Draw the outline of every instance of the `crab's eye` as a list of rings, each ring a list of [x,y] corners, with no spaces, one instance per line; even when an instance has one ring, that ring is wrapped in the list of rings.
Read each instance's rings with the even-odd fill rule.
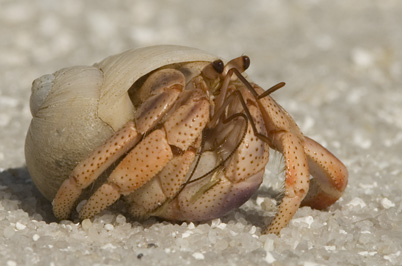
[[[212,65],[215,71],[220,74],[223,72],[224,68],[224,64],[222,60],[217,60],[213,62],[212,61]]]
[[[250,65],[250,58],[247,56],[242,56],[243,62],[243,66],[244,70],[248,69],[248,68]]]

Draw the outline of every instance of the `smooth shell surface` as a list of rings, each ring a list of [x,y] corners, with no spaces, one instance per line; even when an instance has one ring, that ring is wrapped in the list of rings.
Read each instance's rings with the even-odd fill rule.
[[[35,93],[31,98],[31,106],[33,117],[27,135],[25,149],[25,153],[27,166],[33,180],[43,195],[52,200],[61,182],[69,175],[63,171],[74,168],[76,162],[95,147],[102,143],[102,139],[110,137],[114,132],[111,128],[96,116],[99,96],[99,88],[102,83],[103,75],[97,68],[81,66],[63,69],[53,74],[53,80],[46,97],[42,98],[44,91],[49,85],[49,76],[44,81],[46,87],[37,89],[41,92],[41,97],[37,100]],[[36,80],[33,85],[33,91],[42,84],[40,80]],[[40,107],[32,104],[42,99]]]
[[[26,137],[25,150],[26,163],[32,179],[40,191],[47,199],[52,200],[63,180],[67,178],[74,167],[92,151],[111,137],[113,133],[134,117],[135,109],[128,95],[128,90],[141,77],[161,67],[172,64],[189,62],[204,61],[209,62],[217,59],[217,57],[195,48],[169,45],[165,46],[154,46],[130,50],[107,58],[93,66],[79,66],[62,69],[52,74],[45,75],[35,80],[32,86],[32,92],[30,104],[33,117]]]

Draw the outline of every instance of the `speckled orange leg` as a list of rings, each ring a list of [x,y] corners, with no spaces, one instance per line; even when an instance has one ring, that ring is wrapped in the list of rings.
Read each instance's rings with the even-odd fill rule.
[[[291,133],[277,133],[277,137],[273,138],[280,141],[275,141],[277,149],[283,153],[285,161],[286,172],[285,181],[285,194],[279,206],[278,211],[272,222],[263,233],[268,233],[279,234],[282,228],[286,226],[298,209],[309,188],[309,172],[307,160],[302,141],[295,135]]]
[[[123,128],[116,132],[112,138],[108,140],[105,144],[96,149],[89,157],[78,164],[71,173],[69,178],[65,180],[59,189],[53,201],[53,210],[55,217],[61,220],[68,218],[78,198],[81,194],[83,189],[89,186],[104,171],[114,162],[131,148],[138,142],[139,138],[134,126],[134,122],[128,122]]]
[[[307,155],[310,173],[313,177],[310,183],[310,189],[306,197],[301,204],[304,206],[310,206],[317,209],[323,209],[331,205],[341,197],[347,185],[348,179],[348,173],[346,168],[340,160],[335,157],[335,156],[322,146],[310,138],[306,137],[305,140],[305,147],[304,149]]]
[[[199,137],[209,118],[209,103],[203,91],[194,89],[192,93],[192,99],[175,110],[164,123],[162,128],[154,131],[148,135],[129,153],[125,157],[111,174],[106,183],[99,188],[89,199],[78,215],[83,219],[91,217],[116,201],[122,195],[127,195],[141,187],[162,170],[173,157],[171,145],[185,152],[191,144]]]
[[[181,72],[173,69],[164,69],[151,74],[138,92],[139,99],[142,103],[140,108],[136,112],[135,122],[130,121],[127,125],[120,130],[105,144],[92,153],[89,157],[80,163],[73,171],[69,178],[61,185],[53,202],[54,215],[59,219],[64,219],[68,218],[75,203],[81,194],[82,190],[88,186],[105,170],[114,162],[135,145],[143,135],[151,128],[157,124],[167,111],[172,107],[185,84],[185,78]],[[90,199],[90,203],[96,201],[99,195],[108,195],[106,199],[97,201],[101,202],[112,201],[105,206],[112,204],[120,195],[117,191],[116,185],[110,184],[106,184],[100,188],[99,192]],[[101,205],[99,208],[104,209]]]
[[[104,209],[113,203],[119,198],[121,194],[126,195],[141,187],[160,171],[172,159],[173,154],[167,140],[164,130],[156,130],[151,133],[143,140],[131,151],[126,156],[119,164],[111,174],[106,183],[101,186],[88,200],[79,213],[80,219],[90,218]]]
[[[150,214],[154,211],[158,212],[158,207],[162,206],[166,201],[174,198],[182,186],[186,181],[187,174],[196,156],[195,151],[191,150],[186,150],[182,155],[177,155],[152,179],[142,187],[125,197],[126,201],[129,202],[130,207],[129,211],[132,216],[142,219],[150,216]]]

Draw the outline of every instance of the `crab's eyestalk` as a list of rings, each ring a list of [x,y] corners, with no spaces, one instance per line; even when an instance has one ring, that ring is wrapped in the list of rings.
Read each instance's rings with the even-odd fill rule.
[[[249,57],[244,55],[233,59],[227,63],[223,72],[226,76],[231,69],[235,69],[242,73],[250,66],[250,59]]]
[[[247,70],[250,65],[250,58],[247,56],[242,56],[243,62],[243,66],[244,70],[243,71]]]
[[[219,78],[222,73],[224,69],[224,64],[222,60],[218,59],[219,60],[216,60],[207,65],[202,71],[202,75],[206,78],[210,80],[215,80],[219,79]]]
[[[212,63],[211,65],[215,71],[219,74],[221,74],[223,72],[224,68],[224,64],[222,60],[217,60],[213,62]]]

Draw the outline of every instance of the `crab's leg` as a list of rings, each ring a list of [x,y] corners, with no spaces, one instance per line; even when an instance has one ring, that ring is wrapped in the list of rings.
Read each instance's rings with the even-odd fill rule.
[[[90,185],[94,180],[114,162],[131,148],[138,142],[139,138],[134,126],[134,122],[130,121],[121,129],[116,132],[112,138],[108,140],[105,144],[96,149],[91,155],[77,165],[71,173],[69,178],[64,181],[58,191],[53,201],[53,210],[55,217],[61,220],[67,219],[76,201],[81,194],[83,189]]]
[[[104,171],[114,162],[134,146],[142,136],[146,132],[155,125],[174,104],[185,84],[185,79],[182,73],[174,69],[167,69],[153,72],[140,88],[135,101],[142,103],[136,114],[135,123],[132,121],[128,122],[122,129],[116,132],[109,141],[97,149],[83,161],[78,164],[69,177],[60,187],[53,202],[53,209],[55,216],[59,219],[67,219],[76,201],[79,197],[83,189],[87,187]]]
[[[258,103],[262,112],[269,137],[264,139],[269,143],[270,147],[280,152],[284,155],[285,165],[285,189],[284,196],[278,208],[278,212],[264,233],[270,233],[279,234],[280,230],[288,224],[290,220],[296,212],[309,189],[309,181],[310,177],[307,159],[304,149],[304,137],[295,123],[288,113],[268,95],[264,95],[265,97],[258,99]],[[259,95],[263,95],[264,91],[257,85],[253,84],[254,88]]]
[[[80,218],[83,219],[91,217],[113,203],[119,198],[121,194],[128,194],[144,185],[151,178],[155,175],[172,159],[173,155],[172,151],[167,141],[166,136],[163,130],[156,130],[151,133],[143,140],[129,153],[125,157],[111,174],[108,179],[108,181],[99,188],[89,199],[79,213]]]
[[[283,153],[285,161],[285,169],[286,173],[285,180],[285,194],[279,206],[278,211],[272,222],[264,232],[265,233],[271,233],[278,234],[282,228],[286,226],[298,209],[309,188],[309,172],[307,160],[304,150],[302,140],[292,133],[288,132],[284,133],[276,133],[274,137],[274,144],[276,141],[276,149]]]
[[[91,217],[113,203],[122,195],[127,195],[141,187],[165,167],[174,155],[172,150],[177,150],[186,151],[194,141],[198,138],[209,119],[209,101],[207,100],[204,92],[200,90],[193,91],[193,98],[185,104],[181,106],[167,119],[162,128],[155,130],[145,137],[120,163],[110,175],[107,182],[100,187],[89,199],[80,212],[79,217],[83,219]]]
[[[158,208],[161,206],[167,201],[174,198],[180,189],[183,183],[185,183],[187,175],[196,156],[195,148],[192,148],[180,155],[176,155],[161,171],[161,172],[142,187],[130,194],[125,199],[129,204],[130,208],[129,211],[134,217],[145,218],[160,212],[160,210],[165,208]]]
[[[307,156],[310,172],[313,177],[310,183],[310,188],[308,194],[301,204],[303,205],[318,209],[323,209],[331,205],[341,197],[346,187],[348,180],[348,173],[346,168],[340,160],[335,157],[335,156],[322,146],[313,140],[305,136],[305,145],[304,149]]]

